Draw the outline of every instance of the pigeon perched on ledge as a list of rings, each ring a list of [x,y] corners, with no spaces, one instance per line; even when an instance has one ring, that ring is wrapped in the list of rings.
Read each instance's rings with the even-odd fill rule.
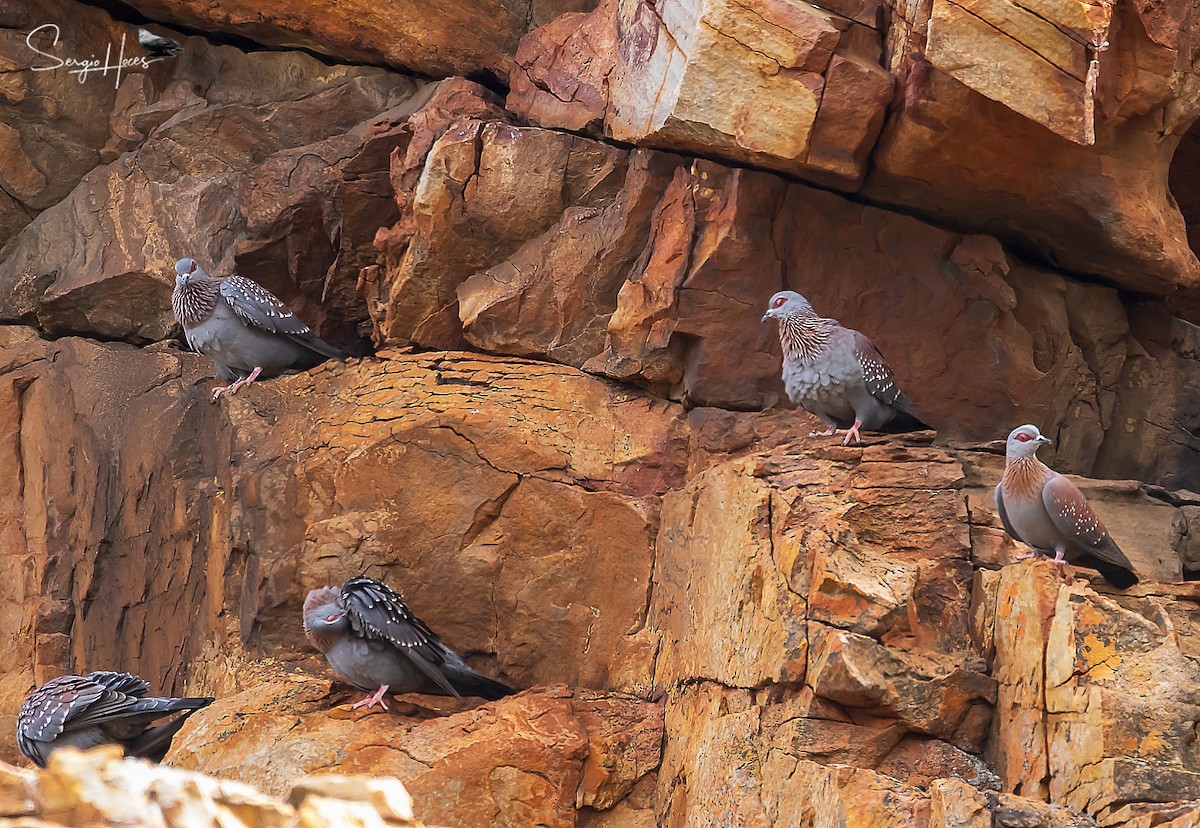
[[[1013,430],[1007,439],[1006,466],[1000,483],[995,490],[995,504],[1004,527],[1012,537],[1046,554],[1053,550],[1056,560],[1098,570],[1110,584],[1123,589],[1133,586],[1139,581],[1128,559],[1113,539],[1075,484],[1037,459],[1036,452],[1040,446],[1051,443],[1034,425],[1023,425]]]
[[[268,378],[290,371],[312,367],[328,358],[341,360],[347,356],[317,336],[278,298],[249,278],[235,275],[222,280],[209,277],[192,258],[183,258],[176,263],[176,284],[172,297],[173,312],[183,328],[189,345],[195,350],[213,358],[218,377],[231,381],[231,385],[215,389],[212,396],[214,403],[224,392],[233,393],[262,376]]]
[[[783,357],[782,376],[789,399],[826,422],[828,429],[822,436],[833,436],[839,428],[848,430],[842,444],[861,442],[860,429],[880,430],[887,426],[903,429],[916,429],[925,427],[896,382],[892,371],[874,344],[862,333],[844,327],[835,320],[817,316],[807,299],[793,291],[781,291],[771,298],[762,321],[773,318],[778,321]]]
[[[72,747],[84,750],[106,744],[119,744],[128,755],[160,761],[170,747],[172,738],[191,713],[210,704],[213,698],[148,698],[149,682],[128,673],[101,671],[85,676],[67,675],[51,680],[30,695],[20,709],[17,722],[17,741],[20,752],[40,767],[45,767],[50,753],[61,747]],[[153,722],[177,712],[184,714],[153,728]]]
[[[344,680],[371,695],[351,707],[380,705],[385,711],[384,694],[420,693],[455,697],[472,696],[495,700],[517,692],[506,685],[477,673],[449,648],[419,619],[412,614],[399,595],[380,582],[364,577],[356,577],[345,582],[340,591],[330,587],[313,590],[307,596],[303,611],[305,633],[312,645],[324,654],[331,667]]]
[[[138,42],[151,58],[162,58],[175,56],[183,52],[183,46],[173,39],[156,34],[142,27],[137,27]]]

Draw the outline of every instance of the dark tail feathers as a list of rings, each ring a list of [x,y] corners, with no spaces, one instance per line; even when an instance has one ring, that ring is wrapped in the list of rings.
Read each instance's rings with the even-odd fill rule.
[[[310,331],[303,334],[290,334],[291,339],[321,357],[342,361],[353,355],[348,352],[335,347]]]
[[[1089,564],[1101,573],[1107,582],[1120,589],[1127,589],[1139,583],[1139,578],[1133,571],[1099,559],[1094,558]]]
[[[516,690],[503,683],[474,672],[468,674],[457,671],[450,677],[455,688],[464,696],[473,696],[482,698],[489,701],[493,701],[516,693]]]
[[[138,736],[125,742],[124,747],[126,755],[149,759],[155,762],[160,762],[170,748],[173,737],[181,728],[188,717],[196,711],[212,703],[214,698],[180,698],[171,700],[172,704],[168,708],[169,712],[183,712],[179,716],[163,724],[148,729]]]

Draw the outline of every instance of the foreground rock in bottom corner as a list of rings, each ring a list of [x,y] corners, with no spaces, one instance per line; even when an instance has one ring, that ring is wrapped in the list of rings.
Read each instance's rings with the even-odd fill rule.
[[[108,747],[84,753],[69,749],[54,753],[47,769],[37,773],[0,765],[0,816],[27,818],[4,823],[30,825],[29,817],[41,818],[39,824],[71,826],[106,824],[162,826],[168,828],[220,825],[224,828],[281,828],[298,825],[302,828],[345,826],[387,826],[391,828],[418,828],[422,824],[413,818],[411,798],[398,779],[328,776],[300,780],[291,790],[286,804],[240,782],[214,779],[197,773],[121,757],[119,748]]]
[[[292,675],[217,701],[176,738],[170,762],[257,784],[277,795],[306,773],[334,771],[395,776],[403,780],[415,797],[415,811],[429,822],[464,827],[501,825],[575,826],[580,808],[606,811],[626,798],[640,780],[658,767],[663,736],[662,706],[632,696],[559,688],[535,689],[488,705],[428,719],[328,706],[326,681]],[[400,700],[388,701],[394,712],[412,707]],[[436,704],[454,706],[451,700],[438,700]]]
[[[1109,824],[1131,805],[1148,808],[1200,797],[1200,752],[1193,734],[1200,710],[1195,688],[1200,684],[1194,586],[1145,583],[1121,593],[1099,594],[1078,581],[1063,583],[1061,570],[1050,561],[1012,565],[980,577],[976,636],[994,655],[992,673],[999,683],[996,736],[992,748],[1003,789],[1080,809]]]

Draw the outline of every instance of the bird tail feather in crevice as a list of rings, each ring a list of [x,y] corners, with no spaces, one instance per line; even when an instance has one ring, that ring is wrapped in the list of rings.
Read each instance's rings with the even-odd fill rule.
[[[456,671],[449,676],[457,689],[461,694],[479,697],[489,701],[493,701],[517,693],[515,689],[501,682],[474,672],[467,673],[460,671]]]

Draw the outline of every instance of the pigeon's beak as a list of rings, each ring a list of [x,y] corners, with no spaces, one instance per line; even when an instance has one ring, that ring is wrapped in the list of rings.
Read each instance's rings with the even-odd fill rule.
[[[772,317],[772,312],[769,308],[761,318],[760,322],[765,322]]]
[[[1037,442],[1045,444],[1051,445],[1053,444],[1051,439],[1043,435],[1039,435],[1036,439]]]

